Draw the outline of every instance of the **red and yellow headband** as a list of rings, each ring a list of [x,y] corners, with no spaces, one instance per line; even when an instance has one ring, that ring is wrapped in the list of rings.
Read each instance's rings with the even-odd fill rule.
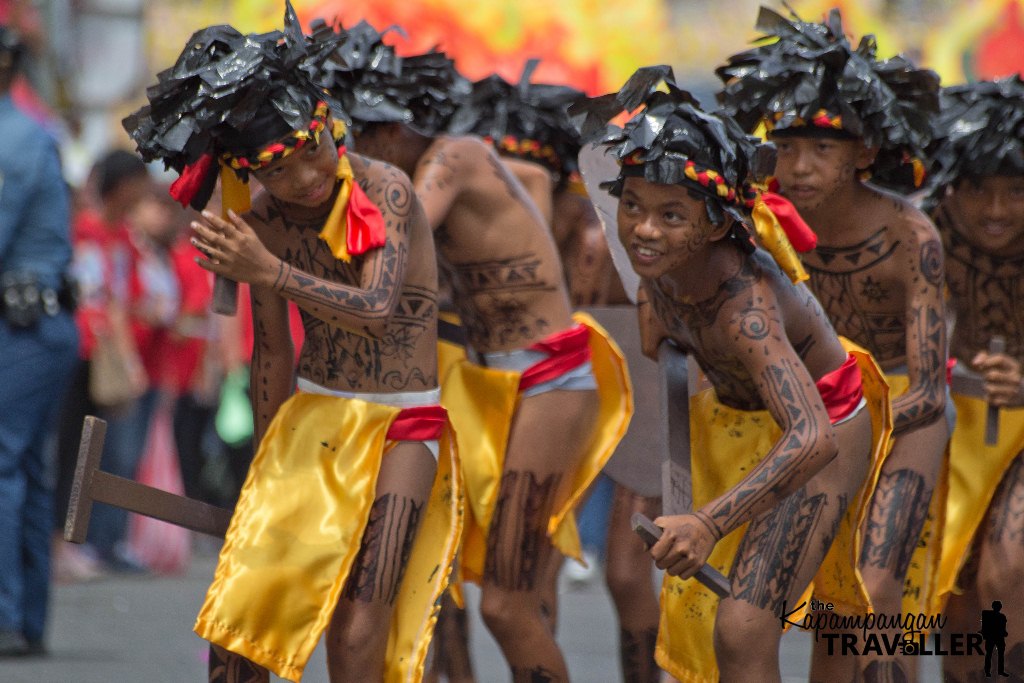
[[[254,154],[246,156],[224,153],[221,157],[225,164],[236,170],[255,171],[289,155],[293,152],[300,149],[310,140],[318,144],[320,135],[325,128],[328,111],[328,104],[320,100],[315,107],[312,120],[305,129],[296,130],[281,139],[269,144]]]
[[[789,127],[800,127],[809,126],[826,129],[831,129],[839,131],[843,129],[842,120],[841,115],[832,113],[824,109],[819,109],[808,121],[798,116],[794,118]],[[766,130],[770,131],[774,129],[777,122],[787,115],[783,112],[776,112],[770,117],[764,117],[763,124]]]

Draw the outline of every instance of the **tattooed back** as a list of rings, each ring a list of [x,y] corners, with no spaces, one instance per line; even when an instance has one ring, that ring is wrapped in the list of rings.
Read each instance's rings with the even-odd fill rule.
[[[443,136],[432,142],[420,159],[414,175],[416,189],[436,230],[435,237],[441,262],[452,284],[455,304],[473,346],[482,352],[521,348],[572,325],[571,310],[556,246],[546,223],[525,190],[490,147],[478,138]]]
[[[916,307],[936,305],[934,299],[943,278],[943,257],[937,231],[929,219],[904,199],[863,185],[854,212],[834,212],[811,223],[818,235],[818,248],[801,256],[810,278],[809,285],[822,304],[837,332],[869,350],[883,368],[888,370],[907,363],[908,320],[921,318]],[[928,337],[928,330],[912,330],[915,336]],[[936,307],[934,320],[942,319],[940,304]]]
[[[846,353],[817,300],[803,283],[793,284],[768,254],[760,250],[748,257],[736,250],[736,258],[730,275],[724,276],[713,297],[686,304],[664,281],[642,280],[642,288],[650,303],[649,312],[641,305],[641,326],[645,335],[653,334],[672,338],[695,357],[722,403],[741,410],[765,409],[755,381],[742,361],[752,342],[764,342],[765,348],[781,342],[791,345],[815,380],[836,369],[846,359]],[[771,328],[785,330],[787,340],[769,339]]]
[[[254,228],[267,248],[289,265],[321,279],[347,287],[333,290],[312,279],[292,278],[294,291],[288,293],[301,307],[305,336],[298,367],[299,375],[327,387],[345,391],[377,392],[425,390],[436,387],[437,270],[432,237],[408,176],[393,166],[348,152],[356,181],[383,213],[388,236],[380,259],[373,254],[354,256],[348,264],[335,258],[326,243],[318,237],[333,201],[315,210],[280,201],[265,192],[257,200],[252,211]],[[331,304],[304,300],[303,292],[327,294],[339,311],[355,307],[367,311],[364,325],[345,324]],[[400,290],[393,310],[387,307],[384,294],[367,286],[377,282],[382,290],[395,284]],[[403,281],[391,284],[389,272],[401,274]]]

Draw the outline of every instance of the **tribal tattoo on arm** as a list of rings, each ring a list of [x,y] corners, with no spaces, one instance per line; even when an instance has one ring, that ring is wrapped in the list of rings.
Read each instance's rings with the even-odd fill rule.
[[[800,487],[836,455],[837,447],[827,412],[812,378],[790,344],[775,300],[750,289],[749,299],[732,316],[728,323],[729,340],[718,339],[744,367],[751,378],[764,405],[784,432],[760,463],[729,491],[702,508],[717,528],[720,537],[775,506],[784,498]]]
[[[289,329],[285,302],[274,294],[253,285],[250,290],[253,321],[253,349],[250,370],[250,393],[254,422],[254,443],[259,444],[277,411],[291,394],[294,386],[294,351]]]
[[[943,296],[944,271],[942,250],[939,239],[927,238],[907,260],[910,277],[907,284],[907,306],[906,329],[907,363],[910,385],[907,392],[893,400],[893,435],[934,422],[943,415],[945,405],[947,344]]]
[[[353,263],[346,265],[333,259],[328,248],[318,240],[315,248],[320,261],[330,255],[331,267],[320,273],[304,272],[291,265],[295,255],[287,254],[280,262],[273,289],[298,304],[303,310],[328,323],[373,336],[383,331],[397,304],[405,278],[408,256],[410,229],[417,203],[408,180],[389,168],[383,181],[373,185],[368,193],[381,210],[387,231],[385,245],[360,257],[353,257]]]

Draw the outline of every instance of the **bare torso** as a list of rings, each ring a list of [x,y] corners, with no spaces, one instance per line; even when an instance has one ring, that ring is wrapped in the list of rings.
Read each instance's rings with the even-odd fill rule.
[[[951,212],[941,206],[936,215],[936,222],[943,240],[946,256],[946,281],[950,296],[949,304],[955,317],[955,323],[950,341],[950,353],[961,362],[969,363],[979,351],[988,351],[989,341],[996,335],[1002,335],[1006,342],[1006,353],[1024,363],[1024,257],[1000,259],[969,244],[955,224]]]
[[[904,201],[874,192],[873,199],[856,218],[857,229],[834,229],[826,226],[818,227],[818,247],[802,257],[810,278],[809,285],[832,320],[837,332],[869,350],[884,368],[889,369],[906,363],[906,327],[908,287],[914,287],[914,276],[921,271],[921,258],[927,255],[918,252],[919,241],[906,239],[918,212]],[[934,241],[929,249],[938,247]]]
[[[408,234],[408,245],[397,246],[390,240],[382,247],[384,262],[404,261],[404,278],[395,309],[385,323],[382,332],[337,324],[340,318],[325,304],[299,302],[306,334],[298,366],[299,375],[325,387],[350,392],[393,392],[431,389],[437,387],[436,348],[437,278],[431,235],[406,176],[392,166],[349,153],[355,178],[373,202],[386,210],[384,215],[399,224],[398,228]],[[270,252],[295,268],[321,278],[358,288],[367,276],[363,269],[375,267],[367,255],[353,257],[348,264],[336,259],[318,235],[326,219],[326,212],[286,204],[265,193],[258,198],[249,217],[261,241]],[[339,305],[351,304],[352,297],[373,297],[370,293],[339,298]],[[374,301],[364,300],[372,309]]]
[[[414,176],[417,193],[423,200],[430,222],[435,226],[438,254],[452,284],[455,304],[473,347],[482,352],[522,348],[571,326],[571,309],[562,277],[562,269],[555,244],[547,225],[519,182],[500,161],[491,148],[474,137],[445,137],[436,138],[421,158]],[[444,211],[435,210],[432,204],[447,193],[451,198]]]
[[[653,311],[667,334],[695,357],[714,388],[718,399],[725,405],[744,410],[765,409],[754,379],[740,359],[735,342],[737,338],[758,339],[766,330],[769,316],[782,321],[790,344],[815,380],[838,368],[845,359],[846,354],[817,301],[803,284],[794,285],[766,253],[759,251],[752,256],[740,259],[737,271],[722,283],[713,297],[693,304],[680,303],[655,283],[644,281]]]

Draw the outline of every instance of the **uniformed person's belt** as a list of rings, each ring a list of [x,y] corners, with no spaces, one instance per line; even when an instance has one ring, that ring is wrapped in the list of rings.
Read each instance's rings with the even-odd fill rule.
[[[72,311],[75,305],[75,295],[74,288],[65,278],[59,288],[43,286],[35,274],[23,272],[9,272],[0,277],[0,313],[12,327],[24,328],[33,327],[42,316],[54,317],[63,310]]]

